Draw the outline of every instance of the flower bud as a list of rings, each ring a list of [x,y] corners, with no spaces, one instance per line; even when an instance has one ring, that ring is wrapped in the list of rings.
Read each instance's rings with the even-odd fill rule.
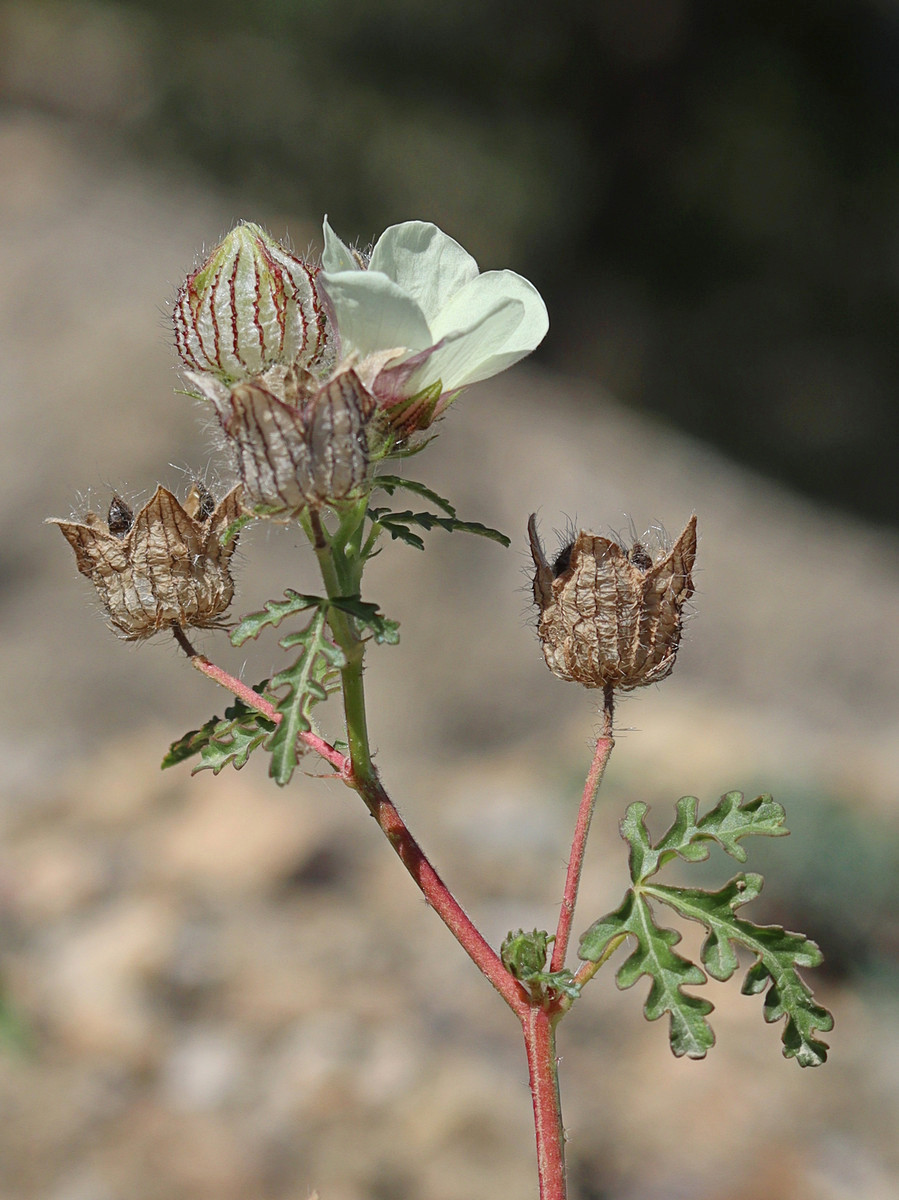
[[[193,370],[208,372],[231,382],[261,373],[276,364],[305,367],[321,356],[325,348],[328,326],[315,284],[315,272],[253,224],[244,222],[235,227],[209,257],[181,286],[173,311],[177,349],[184,363]]]
[[[626,550],[612,540],[583,531],[557,557],[552,567],[546,560],[536,530],[534,514],[527,525],[535,567],[534,596],[540,611],[538,631],[547,665],[559,678],[593,688],[628,690],[660,681],[673,670],[682,629],[683,609],[693,592],[691,575],[696,553],[696,516],[692,518],[665,557],[656,562],[639,540]]]
[[[90,511],[81,522],[53,519],[75,551],[78,570],[93,582],[113,627],[127,640],[139,640],[171,626],[215,628],[233,598],[234,587],[229,568],[237,538],[223,539],[241,512],[241,488],[234,488],[215,506],[204,486],[195,483],[183,507],[168,490],[160,486],[152,498],[135,515],[119,496],[112,499],[107,522]]]

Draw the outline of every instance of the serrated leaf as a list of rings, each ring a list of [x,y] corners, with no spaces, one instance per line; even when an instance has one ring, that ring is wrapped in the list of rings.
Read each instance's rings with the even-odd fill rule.
[[[767,794],[745,803],[742,792],[734,791],[723,795],[717,805],[701,818],[697,820],[698,799],[688,795],[676,801],[676,819],[654,847],[651,843],[644,821],[649,806],[639,801],[629,806],[621,823],[621,835],[631,846],[630,860],[632,878],[636,884],[648,879],[673,858],[679,857],[687,861],[702,861],[709,856],[711,842],[716,842],[730,855],[741,862],[746,861],[746,851],[738,842],[749,835],[784,836],[789,832],[783,825],[785,814],[783,808]]]
[[[417,534],[413,533],[403,521],[396,519],[397,515],[386,509],[371,508],[368,514],[372,521],[382,526],[391,536],[395,540],[400,540],[417,549],[424,550],[425,544],[422,538]]]
[[[338,608],[352,616],[360,628],[369,630],[377,644],[397,644],[399,640],[399,623],[387,618],[380,612],[377,604],[362,601],[359,596],[335,598],[330,602],[332,606]]]
[[[376,478],[374,482],[374,488],[384,490],[389,495],[393,495],[396,490],[402,489],[421,496],[427,499],[450,516],[456,516],[456,509],[450,502],[422,483],[395,476],[383,475]]]
[[[597,921],[586,932],[580,941],[579,958],[589,961],[598,961],[611,939],[621,934],[630,934],[636,941],[636,947],[617,972],[617,985],[624,990],[631,987],[645,974],[652,983],[644,1007],[645,1016],[652,1022],[669,1013],[669,1042],[675,1055],[701,1059],[714,1044],[714,1033],[705,1018],[714,1008],[709,1001],[682,991],[685,985],[705,984],[707,978],[702,970],[675,952],[673,947],[682,939],[677,931],[658,927],[646,899],[630,889],[618,909]]]
[[[478,522],[463,521],[457,518],[455,510],[449,503],[422,485],[416,485],[410,489],[429,498],[447,515],[440,515],[424,511],[415,512],[410,509],[395,511],[386,508],[374,507],[369,509],[370,518],[380,524],[395,537],[399,537],[419,548],[423,548],[423,541],[410,531],[410,525],[416,525],[429,531],[436,526],[448,532],[465,532],[487,538],[507,547],[512,544],[510,539],[499,531]]]
[[[299,647],[301,651],[294,664],[270,679],[269,688],[275,692],[285,688],[285,694],[276,707],[282,719],[265,743],[272,756],[270,774],[280,786],[287,785],[298,764],[298,736],[311,728],[309,713],[314,704],[327,698],[327,691],[322,680],[346,664],[344,654],[328,637],[326,631],[326,606],[320,606],[306,628],[279,640],[284,650]]]
[[[286,589],[284,601],[268,601],[263,610],[245,616],[232,633],[230,640],[235,647],[240,647],[249,639],[258,637],[262,630],[268,626],[277,627],[286,617],[313,607],[328,604],[322,597],[298,593],[292,589]]]
[[[755,994],[769,987],[764,1003],[764,1018],[768,1023],[787,1018],[782,1035],[784,1057],[795,1057],[801,1066],[819,1065],[826,1060],[828,1047],[814,1035],[833,1028],[832,1014],[815,1002],[811,991],[796,969],[820,965],[822,955],[816,944],[802,935],[786,931],[781,926],[759,926],[735,915],[737,909],[755,898],[762,889],[762,877],[756,874],[739,874],[716,892],[652,884],[643,890],[689,919],[699,922],[709,931],[700,955],[710,975],[718,979],[730,979],[738,965],[734,944],[744,945],[757,958],[748,972],[742,989],[745,994]]]
[[[161,763],[161,769],[166,769],[179,764],[199,753],[209,743],[218,725],[222,724],[222,719],[217,716],[213,716],[198,729],[189,731],[171,744]]]
[[[721,981],[732,977],[739,965],[736,949],[740,944],[756,956],[743,985],[744,993],[753,994],[767,989],[763,1010],[767,1022],[786,1019],[782,1035],[785,1057],[795,1057],[802,1067],[824,1063],[828,1047],[814,1035],[831,1029],[834,1021],[826,1009],[817,1004],[797,969],[818,966],[822,957],[817,946],[802,935],[790,933],[777,926],[758,926],[736,915],[737,910],[760,894],[763,882],[760,874],[738,874],[716,892],[646,883],[665,863],[678,856],[692,862],[708,857],[710,842],[716,842],[734,858],[744,862],[747,854],[739,842],[748,835],[783,836],[784,810],[766,794],[746,803],[740,792],[730,792],[704,817],[698,818],[698,800],[686,796],[677,801],[675,821],[653,847],[645,824],[646,804],[630,804],[621,823],[621,835],[629,844],[633,885],[619,909],[594,923],[582,938],[580,957],[598,963],[614,938],[625,932],[636,937],[639,945],[617,974],[620,987],[631,986],[641,974],[649,974],[654,980],[645,1011],[650,1020],[667,1010],[672,1013],[671,1043],[675,1053],[692,1053],[683,1040],[698,1036],[701,1051],[703,1018],[712,1006],[696,1012],[693,997],[686,997],[678,990],[683,983],[704,981],[705,973],[670,950],[680,935],[654,926],[648,897],[663,902],[684,917],[701,923],[708,932],[700,956],[709,975]],[[691,1019],[685,1034],[675,1027],[675,1014],[686,1005],[678,1020]]]
[[[224,719],[214,715],[198,729],[190,731],[171,745],[161,764],[162,769],[174,766],[201,752],[212,740],[224,732],[224,727],[234,723],[256,718],[259,714],[236,696],[233,703],[224,710]],[[253,686],[252,690],[261,696],[269,681],[264,680]]]
[[[214,735],[202,749],[200,762],[193,768],[192,775],[209,768],[216,776],[226,765],[232,765],[237,771],[245,765],[253,751],[263,744],[275,728],[275,724],[258,714],[242,721],[223,721],[216,728]]]

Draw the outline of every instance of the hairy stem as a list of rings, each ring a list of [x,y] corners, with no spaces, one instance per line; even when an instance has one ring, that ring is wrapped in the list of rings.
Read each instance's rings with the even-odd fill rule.
[[[375,777],[368,732],[363,679],[364,642],[358,637],[351,616],[333,606],[328,613],[328,621],[337,643],[343,651],[346,661],[341,673],[348,742],[354,777],[359,781]],[[359,593],[363,561],[350,562],[343,553],[343,546],[329,542],[319,514],[311,509],[310,518],[313,535],[313,544],[328,597],[333,599]],[[343,541],[352,534],[341,526]]]
[[[551,971],[561,970],[564,966],[568,948],[586,846],[597,796],[604,772],[614,745],[612,734],[614,700],[612,688],[606,688],[604,699],[604,720],[602,736],[597,740],[593,760],[586,780],[578,813],[568,866],[563,897],[550,966]]]
[[[368,731],[363,676],[365,643],[357,635],[352,618],[337,608],[332,608],[328,616],[332,632],[346,659],[341,676],[351,767],[349,782],[355,788],[423,894],[463,948],[504,999],[521,1017],[530,1002],[527,993],[508,971],[446,886],[408,829],[380,781],[372,759]],[[328,597],[335,598],[359,591],[364,559],[351,557],[344,550],[355,545],[356,528],[348,523],[340,526],[339,535],[330,541],[318,515],[314,511],[310,514],[314,545]],[[360,524],[365,510],[359,512]]]
[[[365,779],[353,778],[352,782],[375,820],[428,902],[475,964],[522,1021],[532,1002],[526,991],[504,966],[499,956],[487,942],[449,890],[406,825],[375,773]]]
[[[281,716],[272,704],[246,684],[198,653],[180,627],[174,625],[173,632],[176,641],[188,656],[193,667],[273,722],[280,723]],[[347,758],[324,739],[310,731],[299,733],[300,740],[327,761],[342,777],[347,778],[350,771],[350,764]]]
[[[534,1113],[540,1200],[565,1200],[567,1194],[564,1149],[564,1138],[558,1082],[558,1065],[555,1049],[555,1024],[558,1019],[558,1012],[554,1016],[541,1006],[532,1005],[522,1021],[529,1071],[529,1077]]]
[[[574,982],[582,987],[587,983],[612,956],[615,952],[627,938],[628,934],[620,934],[611,939],[602,954],[596,961],[584,961],[574,976]],[[563,1012],[568,1010],[573,1002],[571,996],[565,995],[559,999],[558,1008]]]

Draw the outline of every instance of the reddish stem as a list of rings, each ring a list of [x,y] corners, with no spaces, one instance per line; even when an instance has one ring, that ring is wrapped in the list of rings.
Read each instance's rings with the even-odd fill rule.
[[[407,827],[377,777],[371,779],[351,781],[379,826],[428,902],[475,964],[524,1023],[532,1003],[528,993],[506,968],[497,954],[486,941],[444,883]]]
[[[597,741],[591,766],[585,785],[578,813],[568,866],[563,897],[550,965],[551,972],[563,969],[568,948],[587,840],[600,784],[614,744],[612,736],[613,706],[613,692],[608,687],[605,693],[603,734]]]
[[[523,1020],[531,1001],[526,991],[507,970],[499,957],[482,936],[442,880],[409,830],[378,779],[360,779],[354,776],[350,761],[323,739],[311,733],[301,733],[300,738],[334,767],[347,784],[356,790],[427,900],[477,966],[519,1017]],[[180,629],[174,634],[195,668],[274,722],[279,722],[281,717],[272,704],[241,681],[196,652]]]
[[[564,1151],[564,1132],[562,1124],[555,1045],[555,1024],[559,1013],[553,1015],[542,1007],[532,1005],[522,1021],[533,1104],[536,1140],[540,1200],[566,1200],[567,1193]]]
[[[182,636],[175,638],[186,652],[190,646],[189,656],[192,666],[243,701],[247,706],[254,709],[273,722],[280,723],[281,716],[272,704],[250,687],[194,650],[181,631]],[[299,739],[327,761],[345,781],[349,782],[351,771],[349,760],[321,737],[311,732],[300,732]]]
[[[540,1200],[566,1200],[564,1146],[555,1051],[554,1025],[563,1010],[556,1006],[548,1009],[532,997],[510,973],[453,896],[409,830],[376,775],[361,779],[354,775],[350,761],[317,735],[305,732],[300,738],[334,767],[347,784],[357,791],[423,895],[468,955],[521,1021],[528,1062],[534,1113],[540,1195]],[[245,684],[197,653],[179,628],[174,634],[195,668],[274,722],[281,719],[273,705]],[[600,769],[593,790],[599,785]]]

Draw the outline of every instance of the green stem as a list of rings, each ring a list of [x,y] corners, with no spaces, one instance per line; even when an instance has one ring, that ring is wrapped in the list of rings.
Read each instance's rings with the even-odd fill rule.
[[[450,892],[414,838],[382,786],[372,760],[368,735],[363,678],[364,643],[358,636],[349,615],[332,606],[329,615],[331,630],[347,661],[341,673],[351,765],[351,782],[432,907],[468,955],[517,1015],[524,1034],[533,1103],[541,1200],[566,1200],[564,1148],[553,1028],[562,1011],[557,1004],[551,1012],[529,995],[507,969]],[[310,512],[310,530],[328,597],[333,598],[359,593],[365,555],[360,553],[359,528],[365,516],[363,507],[357,512],[358,526],[344,518],[336,534],[330,540],[317,512]]]
[[[356,635],[351,616],[332,606],[327,617],[336,641],[345,655],[346,661],[341,673],[347,736],[354,776],[360,781],[375,779],[368,732],[363,679],[365,643]],[[329,540],[318,512],[311,510],[310,523],[313,534],[313,544],[328,597],[334,599],[359,593],[364,560],[351,561],[344,552],[344,547],[356,531],[354,525],[349,528],[342,522],[334,539]],[[358,516],[359,524],[364,518],[364,510]]]

